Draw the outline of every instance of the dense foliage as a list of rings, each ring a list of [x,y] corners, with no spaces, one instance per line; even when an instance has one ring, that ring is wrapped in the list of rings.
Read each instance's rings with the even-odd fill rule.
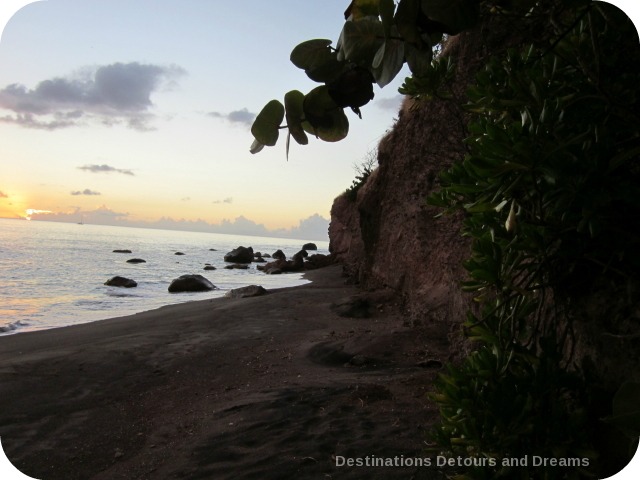
[[[482,310],[478,316],[470,314],[465,326],[469,337],[479,346],[462,364],[441,377],[435,398],[443,418],[437,432],[439,447],[451,453],[497,458],[496,468],[477,468],[468,473],[473,478],[578,478],[594,476],[600,460],[596,451],[598,412],[590,410],[592,392],[585,372],[571,360],[573,347],[571,301],[605,282],[624,282],[640,273],[640,244],[636,226],[640,215],[640,139],[638,45],[634,27],[618,10],[586,1],[584,5],[556,19],[549,38],[491,57],[468,92],[469,102],[465,107],[471,114],[467,157],[442,175],[443,188],[429,200],[449,210],[462,209],[467,213],[463,232],[473,239],[472,256],[465,265],[471,277],[462,287],[475,294]],[[502,457],[521,458],[527,456],[588,459],[577,467],[563,468],[553,466],[530,469],[502,467]],[[638,424],[637,410],[624,418]],[[630,395],[637,395],[637,389],[627,387]]]

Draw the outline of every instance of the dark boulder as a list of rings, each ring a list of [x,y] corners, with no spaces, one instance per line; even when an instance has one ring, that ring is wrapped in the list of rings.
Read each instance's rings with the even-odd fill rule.
[[[181,252],[175,252],[174,255],[185,255],[185,253]]]
[[[117,249],[112,251],[114,252],[112,253],[122,253],[131,254],[132,252],[131,250],[127,249]]]
[[[317,248],[316,244],[312,243],[307,243],[302,246],[303,250],[317,250]]]
[[[277,250],[276,252],[272,254],[272,258],[273,258],[276,260],[286,260],[286,255],[281,251],[283,250]]]
[[[208,291],[216,289],[218,288],[210,282],[210,281],[201,275],[197,274],[186,274],[172,281],[168,289],[169,293],[188,292],[193,292]]]
[[[253,247],[248,247],[240,246],[224,255],[224,262],[241,263],[252,263],[254,256]]]
[[[204,270],[216,270],[216,267],[208,264],[204,266]]]
[[[146,260],[138,258],[135,258],[127,260],[127,263],[135,264],[142,263],[146,263]]]
[[[131,279],[119,276],[115,276],[105,282],[104,285],[118,287],[126,288],[130,288],[137,287],[137,282]]]
[[[331,256],[322,254],[314,254],[307,257],[305,264],[305,269],[310,270],[325,267],[332,264],[333,260]]]
[[[238,263],[234,264],[228,265],[223,268],[227,269],[248,269],[250,265],[246,264],[241,264]]]
[[[255,285],[247,286],[230,290],[225,295],[225,297],[232,298],[242,298],[260,296],[266,294],[268,291],[261,286]]]

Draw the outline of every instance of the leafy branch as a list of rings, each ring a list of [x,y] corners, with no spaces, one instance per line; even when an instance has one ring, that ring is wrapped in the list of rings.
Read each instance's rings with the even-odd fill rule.
[[[256,117],[251,129],[254,139],[250,151],[255,154],[267,146],[273,146],[277,143],[281,129],[287,129],[287,157],[291,136],[300,145],[308,144],[308,133],[326,142],[340,141],[348,135],[349,121],[343,109],[349,108],[361,118],[361,108],[374,98],[373,83],[383,88],[396,77],[406,62],[414,78],[432,77],[433,50],[442,40],[445,34],[454,35],[475,25],[478,19],[479,0],[400,0],[397,5],[391,0],[353,0],[345,12],[345,23],[336,45],[329,39],[315,39],[303,42],[293,49],[290,59],[293,64],[304,71],[311,80],[322,84],[305,94],[295,89],[285,94],[284,104],[278,100],[270,100]]]

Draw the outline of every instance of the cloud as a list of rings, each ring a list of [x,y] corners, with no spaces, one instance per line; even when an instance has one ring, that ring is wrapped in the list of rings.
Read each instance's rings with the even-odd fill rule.
[[[227,114],[225,114],[218,112],[209,112],[208,115],[217,118],[221,118],[226,120],[232,123],[241,124],[247,126],[251,126],[256,116],[256,113],[249,112],[247,108],[244,108],[240,110],[233,111]]]
[[[31,209],[27,211],[29,219],[75,223],[82,219],[86,223],[105,225],[122,226],[189,231],[282,238],[306,240],[315,240],[328,241],[328,230],[329,220],[317,214],[299,221],[299,225],[291,228],[269,229],[262,224],[242,216],[237,217],[233,220],[225,219],[218,223],[213,223],[200,219],[195,220],[175,219],[168,217],[163,217],[155,221],[137,221],[128,213],[115,211],[103,204],[100,208],[89,210],[84,210],[76,206],[66,212],[55,212]]]
[[[0,198],[8,198],[8,195],[1,191],[0,192]]]
[[[390,110],[396,112],[400,110],[400,107],[405,97],[404,95],[397,95],[390,98],[381,98],[376,100],[374,104],[379,108],[385,110]]]
[[[192,231],[268,237],[308,240],[317,240],[328,241],[328,231],[329,221],[317,213],[307,218],[299,221],[299,225],[291,228],[269,229],[263,224],[242,216],[232,219],[224,219],[218,223],[211,223],[201,219],[193,220],[181,219],[177,220],[169,217],[163,217],[156,221],[150,222],[137,222],[126,220],[117,224],[141,227],[183,231]]]
[[[233,202],[233,198],[231,197],[227,197],[227,198],[220,200],[216,200],[211,203],[215,204],[219,204],[223,203],[228,204],[232,204]]]
[[[73,210],[66,212],[55,212],[43,210],[30,209],[26,211],[28,219],[39,220],[52,221],[76,223],[81,218],[87,223],[91,223],[107,225],[127,225],[127,218],[131,215],[127,212],[118,212],[111,209],[105,205],[92,210],[83,210],[78,207],[74,207]]]
[[[216,231],[220,233],[224,233],[240,235],[248,235],[269,236],[269,231],[263,224],[259,224],[241,215],[234,220],[223,219],[221,223],[216,226]]]
[[[100,165],[96,164],[89,164],[91,165],[86,165],[76,168],[94,173],[108,173],[115,172],[127,175],[133,176],[135,174],[131,170],[125,169],[119,169],[109,165],[104,164]]]
[[[85,189],[82,191],[72,191],[71,194],[73,196],[85,195],[86,196],[97,196],[102,194],[99,192],[93,191],[89,189]]]
[[[14,113],[0,117],[0,121],[19,125],[24,127],[51,130],[84,125],[95,120],[105,125],[125,124],[130,128],[144,131],[150,129],[149,122],[153,120],[151,94],[159,89],[162,84],[174,82],[176,78],[187,73],[182,68],[175,66],[165,67],[134,62],[132,63],[116,63],[95,68],[63,78],[59,77],[40,81],[33,90],[19,84],[11,84],[0,91],[0,108]]]
[[[44,215],[48,215],[54,213],[48,210],[34,209],[25,209],[26,216],[24,217],[28,220],[30,220],[35,216]]]
[[[328,237],[329,220],[316,213],[309,217],[300,221],[298,226],[291,228],[289,234],[291,238],[312,239],[323,238]]]

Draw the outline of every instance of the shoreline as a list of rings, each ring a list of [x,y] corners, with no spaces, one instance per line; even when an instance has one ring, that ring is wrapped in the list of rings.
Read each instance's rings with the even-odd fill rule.
[[[0,337],[0,434],[6,455],[23,473],[39,479],[248,478],[323,478],[326,474],[343,478],[444,478],[437,468],[337,468],[335,457],[424,456],[424,435],[437,414],[425,396],[438,369],[424,367],[424,359],[447,360],[446,332],[406,326],[402,315],[384,292],[365,292],[343,282],[340,265],[307,272],[310,284],[271,290],[264,296],[240,299],[217,298],[172,305],[129,316],[64,327]],[[352,301],[365,298],[371,306],[371,318],[340,317],[332,305]]]

